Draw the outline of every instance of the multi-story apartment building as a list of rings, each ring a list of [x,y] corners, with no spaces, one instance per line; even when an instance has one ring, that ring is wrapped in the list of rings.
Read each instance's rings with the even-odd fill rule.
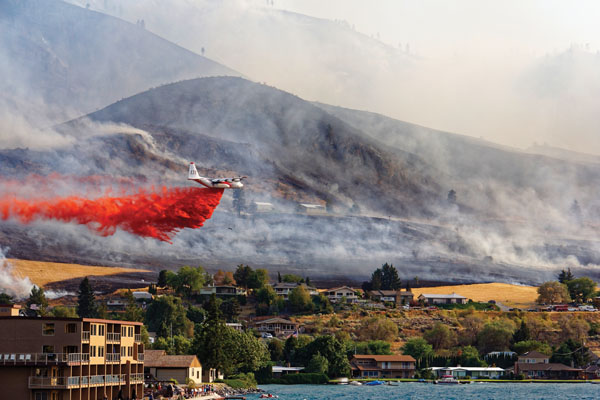
[[[40,318],[32,317],[0,316],[0,398],[40,400],[66,400],[131,399],[143,397],[144,376],[143,372],[144,348],[141,338],[142,323],[86,318],[58,318],[52,317]]]

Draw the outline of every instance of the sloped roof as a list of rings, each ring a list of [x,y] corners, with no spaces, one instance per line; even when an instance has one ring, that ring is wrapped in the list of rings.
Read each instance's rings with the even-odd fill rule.
[[[277,318],[272,318],[260,321],[255,322],[255,325],[266,324],[278,323],[291,324],[297,325],[298,324],[294,322],[283,318],[275,317]]]
[[[575,372],[582,371],[581,369],[573,368],[569,366],[563,364],[557,363],[518,363],[518,370],[521,371],[573,371]]]
[[[161,368],[180,368],[201,367],[201,364],[195,355],[166,355],[165,350],[145,350],[144,367]]]
[[[466,297],[459,295],[455,293],[449,294],[428,294],[422,293],[419,297],[429,298],[444,299],[466,299]]]
[[[365,359],[374,360],[377,362],[417,362],[412,356],[408,355],[353,355],[354,359]]]
[[[549,356],[537,351],[529,351],[520,356],[519,357],[519,358],[523,357],[528,358],[549,358]]]

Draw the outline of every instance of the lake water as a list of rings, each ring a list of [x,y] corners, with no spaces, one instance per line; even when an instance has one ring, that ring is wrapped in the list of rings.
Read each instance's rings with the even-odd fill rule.
[[[429,383],[398,383],[398,386],[361,386],[339,385],[260,385],[261,389],[278,396],[280,400],[384,400],[399,399],[408,400],[433,399],[437,400],[496,399],[600,399],[600,386],[588,383],[568,384],[514,383],[487,383],[464,385],[436,385]],[[250,400],[258,399],[258,395],[246,396]]]

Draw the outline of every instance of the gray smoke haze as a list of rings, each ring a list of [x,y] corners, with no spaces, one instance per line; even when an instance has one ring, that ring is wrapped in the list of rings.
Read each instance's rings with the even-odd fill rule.
[[[341,106],[378,112],[403,120],[453,132],[458,132],[525,149],[535,142],[600,155],[600,139],[597,133],[598,117],[596,103],[600,90],[599,46],[573,41],[558,14],[540,12],[547,8],[538,2],[528,10],[516,2],[486,2],[497,14],[498,21],[490,22],[489,26],[477,26],[478,18],[492,18],[478,3],[432,6],[421,2],[408,2],[402,6],[386,3],[379,8],[390,8],[388,13],[397,15],[396,25],[415,25],[413,21],[403,21],[414,13],[424,20],[440,18],[435,12],[447,12],[449,19],[457,19],[456,26],[431,26],[430,21],[423,21],[423,29],[432,30],[440,40],[426,54],[418,55],[406,47],[407,43],[428,33],[418,32],[404,38],[402,47],[391,46],[352,29],[350,23],[315,18],[265,6],[263,1],[238,0],[214,1],[104,0],[70,0],[75,3],[134,22],[143,19],[147,29],[200,54],[204,49],[206,55],[244,73],[256,81],[265,82],[308,99]],[[519,31],[523,37],[529,33],[525,26],[512,27],[510,18],[516,18],[525,24],[532,19],[551,32],[540,34],[538,48],[519,47]],[[588,15],[598,15],[598,8],[587,2],[581,9],[589,8]],[[584,24],[592,22],[583,13],[573,12]],[[461,25],[478,27],[470,33]],[[456,41],[448,43],[441,38],[447,35]],[[370,5],[365,2],[362,7],[368,15]],[[587,31],[575,24],[574,31]],[[403,15],[396,7],[408,9]],[[551,35],[553,23],[558,33]],[[419,13],[431,13],[428,19]],[[356,1],[347,7],[356,7]],[[587,42],[596,38],[590,35]]]
[[[41,185],[27,173],[106,177],[125,181],[131,190],[154,185],[184,186],[187,162],[195,160],[208,176],[248,175],[247,200],[273,202],[276,212],[237,218],[228,191],[213,218],[201,229],[180,231],[171,245],[117,231],[114,236],[98,237],[83,226],[40,220],[26,228],[11,220],[0,225],[0,244],[11,246],[11,258],[35,254],[47,259],[97,264],[161,267],[200,263],[210,268],[233,269],[238,263],[312,276],[363,279],[384,262],[392,262],[405,278],[458,281],[498,281],[535,284],[553,278],[557,270],[571,266],[577,274],[599,277],[600,248],[597,236],[600,214],[598,163],[570,159],[560,152],[553,157],[535,156],[514,147],[543,141],[595,153],[597,117],[594,100],[600,93],[598,55],[582,47],[545,57],[481,58],[466,53],[453,58],[427,57],[387,46],[344,25],[238,1],[72,1],[134,22],[144,19],[145,28],[195,52],[220,61],[254,79],[284,89],[306,99],[374,111],[436,127],[496,140],[512,148],[465,136],[453,135],[371,114],[311,103],[280,93],[268,85],[226,84],[199,94],[198,82],[183,82],[175,94],[157,89],[63,126],[56,123],[158,85],[200,75],[200,70],[162,64],[155,57],[131,70],[120,64],[97,64],[93,76],[111,80],[117,76],[129,85],[95,92],[104,80],[85,81],[87,63],[79,70],[81,109],[71,109],[70,94],[55,99],[40,95],[32,104],[11,99],[0,106],[0,172],[25,184],[0,184],[0,189],[35,198]],[[107,179],[92,187],[68,180],[52,181],[52,194],[100,194],[123,187]],[[323,204],[334,198],[335,214],[321,218],[296,214],[297,201]],[[31,35],[61,67],[77,65],[68,53],[54,54],[51,37]],[[30,95],[35,89],[27,80],[11,81],[15,93]],[[16,65],[0,52],[0,71],[15,75]],[[449,204],[445,197],[451,188],[457,192],[456,204]],[[110,41],[132,32],[147,37],[130,26]],[[333,134],[322,138],[328,124]],[[142,65],[157,67],[149,72]]]

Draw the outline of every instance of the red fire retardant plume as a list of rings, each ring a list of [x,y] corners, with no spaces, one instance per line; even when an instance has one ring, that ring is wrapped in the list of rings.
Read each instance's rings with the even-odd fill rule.
[[[94,199],[88,199],[76,196],[38,200],[27,200],[14,197],[0,197],[0,217],[5,220],[13,217],[24,223],[29,223],[38,219],[51,219],[68,222],[75,222],[86,225],[103,236],[113,235],[118,228],[142,237],[150,237],[171,243],[170,239],[182,228],[200,228],[211,217],[214,210],[218,205],[223,193],[223,189],[177,188],[163,188],[158,191],[141,191],[133,195],[118,197],[102,197]]]

